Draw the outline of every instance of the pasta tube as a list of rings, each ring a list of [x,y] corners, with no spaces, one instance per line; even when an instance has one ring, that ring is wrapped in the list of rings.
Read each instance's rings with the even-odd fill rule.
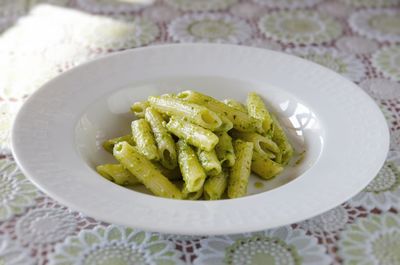
[[[124,185],[128,186],[133,185],[140,183],[138,179],[127,170],[120,164],[104,164],[96,167],[97,172],[105,178],[119,185]]]
[[[158,196],[177,199],[181,199],[182,195],[180,190],[164,176],[161,173],[146,157],[138,152],[136,147],[133,147],[126,142],[120,142],[114,146],[113,153],[116,159],[132,174],[142,183],[153,193]]]
[[[140,102],[135,102],[131,107],[131,112],[135,114],[138,118],[144,118],[145,114],[145,112],[146,108],[150,105],[148,101],[144,101]]]
[[[253,153],[251,166],[251,170],[259,176],[264,179],[270,179],[282,172],[283,168],[283,166],[273,161],[266,156],[255,151]]]
[[[238,110],[227,105],[209,96],[193,91],[185,91],[178,94],[177,97],[189,102],[197,104],[202,105],[220,115],[223,115],[229,119],[233,124],[233,128],[240,131],[250,132],[255,131],[262,132],[262,124],[260,120],[255,119],[251,117],[246,113]]]
[[[126,135],[119,137],[107,140],[103,142],[103,148],[107,151],[112,154],[114,145],[119,142],[126,141],[130,144],[133,145],[134,145],[134,140],[133,142],[132,135],[130,134],[128,135]]]
[[[215,150],[207,151],[203,151],[205,150],[198,149],[197,152],[198,158],[201,164],[207,175],[208,176],[214,176],[218,175],[221,171],[222,170],[220,161],[218,159]]]
[[[221,198],[227,187],[228,183],[228,174],[226,170],[222,170],[221,173],[215,176],[209,177],[206,181],[204,185],[204,195],[205,199],[210,200],[217,200]]]
[[[147,159],[152,160],[158,161],[160,159],[158,151],[153,134],[150,127],[149,123],[144,119],[140,119],[138,120],[134,120],[131,124],[133,138],[137,145],[138,149]]]
[[[219,141],[215,148],[216,153],[218,158],[220,162],[223,167],[231,167],[234,165],[236,157],[235,155],[231,137],[225,132],[221,132],[217,134],[219,138]]]
[[[166,177],[170,180],[177,180],[182,178],[180,177],[182,177],[180,172],[179,167],[175,167],[174,169],[169,169],[163,166],[161,163],[157,162],[153,162],[153,165]]]
[[[184,188],[182,190],[183,198],[187,200],[198,200],[203,194],[203,187],[202,187],[197,191],[193,192],[189,192],[186,187],[185,185]]]
[[[260,153],[265,154],[272,152],[277,153],[281,152],[277,144],[269,138],[256,133],[251,133],[235,131],[232,131],[231,134],[234,138],[242,139],[242,140],[250,142],[253,142],[255,150]]]
[[[264,132],[268,132],[270,130],[272,122],[272,119],[261,97],[257,94],[253,92],[248,94],[247,101],[247,107],[249,115],[254,118],[262,121],[262,125]]]
[[[233,99],[226,99],[222,101],[224,102],[222,103],[224,103],[229,106],[240,111],[248,113],[247,112],[247,108],[241,103]]]
[[[280,125],[278,119],[277,121],[276,117],[272,116],[273,122],[274,133],[273,134],[272,139],[277,145],[280,151],[277,155],[276,162],[281,164],[284,165],[288,164],[288,163],[293,155],[294,150],[289,141],[284,131]]]
[[[156,143],[158,148],[160,159],[161,164],[165,167],[169,169],[174,169],[177,165],[177,154],[174,140],[167,130],[163,125],[163,119],[157,111],[151,107],[148,107],[145,112],[145,118],[150,125],[153,132]]]
[[[234,145],[236,156],[236,161],[231,170],[228,183],[228,198],[237,198],[246,195],[247,191],[248,182],[250,175],[251,166],[253,151],[253,142],[245,142],[241,140],[235,140]]]
[[[184,186],[188,192],[195,192],[201,189],[203,185],[206,178],[206,174],[197,157],[193,149],[183,140],[179,140],[177,143],[178,151],[178,160],[181,171],[185,184]]]
[[[222,121],[221,126],[215,129],[215,132],[219,132],[224,131],[226,132],[232,129],[233,128],[233,124],[229,119],[222,115],[220,115],[221,121]]]
[[[184,140],[188,143],[198,148],[203,150],[210,151],[215,147],[219,140],[217,136],[209,130],[203,128],[199,126],[175,117],[171,117],[170,121],[168,122],[166,126],[169,131],[178,137]]]
[[[182,100],[176,98],[168,97],[149,97],[149,101],[152,107],[153,107],[158,111],[166,114],[170,116],[184,117],[190,122],[210,130],[214,130],[221,126],[221,120],[217,114],[203,106],[186,102]]]

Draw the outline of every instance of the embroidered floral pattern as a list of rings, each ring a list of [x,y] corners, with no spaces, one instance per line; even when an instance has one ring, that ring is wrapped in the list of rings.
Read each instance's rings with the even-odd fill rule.
[[[78,42],[93,48],[100,48],[104,50],[118,50],[142,46],[154,41],[159,34],[159,30],[156,24],[149,20],[142,18],[132,20],[134,21],[129,21],[104,18],[97,19],[92,19],[80,29],[79,35],[82,37],[76,38]]]
[[[349,37],[348,36],[340,39],[336,42],[336,45],[339,50],[350,54],[367,54],[372,52],[378,49],[378,45],[375,41],[367,39],[361,37],[357,37],[353,36]]]
[[[319,44],[331,41],[340,36],[342,31],[340,24],[333,19],[327,16],[322,16],[316,12],[302,11],[279,11],[263,16],[259,22],[259,27],[262,33],[267,37],[287,43],[306,44],[310,44],[314,43]]]
[[[369,210],[376,208],[383,210],[388,210],[392,207],[396,206],[400,201],[400,174],[398,165],[391,161],[390,161],[385,163],[385,164],[381,170],[375,178],[364,190],[354,197],[349,202],[356,207],[361,206]]]
[[[297,49],[289,50],[290,53],[300,56],[303,58],[310,60],[329,68],[346,77],[354,81],[360,81],[365,73],[365,68],[362,62],[353,55],[343,54],[338,53],[335,49],[311,48],[299,48]]]
[[[375,67],[381,72],[382,72],[384,76],[394,80],[396,81],[400,81],[400,46],[390,46],[378,51],[373,55],[372,62],[374,66]]]
[[[32,265],[36,264],[36,263],[35,259],[31,258],[28,251],[21,246],[18,242],[12,239],[7,235],[0,235],[0,264],[3,265]]]
[[[4,221],[18,214],[22,214],[26,209],[34,204],[34,200],[39,194],[39,192],[30,181],[28,181],[25,177],[20,171],[14,161],[7,159],[1,159],[0,162],[0,221]]]
[[[303,230],[286,227],[247,235],[222,236],[214,237],[209,237],[201,240],[201,248],[195,252],[198,257],[194,262],[195,265],[210,264],[254,265],[273,264],[297,265],[302,263],[307,264],[330,264],[331,259],[325,254],[325,249],[318,244],[316,239],[305,234]]]
[[[148,8],[146,8],[143,12],[143,16],[147,18],[152,21],[159,22],[166,22],[172,20],[177,17],[179,16],[179,12],[176,10],[168,6],[160,5],[155,5],[157,6],[152,6]]]
[[[323,14],[327,14],[338,18],[342,18],[343,19],[348,17],[354,10],[349,6],[339,2],[340,1],[326,1],[322,3],[318,6],[318,10]]]
[[[251,28],[246,22],[230,16],[215,14],[198,14],[196,15],[187,15],[173,21],[169,26],[168,31],[169,33],[175,41],[184,42],[206,42],[229,43],[240,43],[248,39],[251,35]]]
[[[349,5],[351,5],[357,7],[385,7],[394,5],[398,4],[398,1],[396,0],[340,0],[343,2]]]
[[[64,242],[57,245],[55,253],[52,255],[51,264],[88,264],[98,265],[115,264],[127,265],[136,264],[153,264],[158,265],[169,264],[174,265],[183,263],[178,257],[176,252],[170,242],[161,239],[159,235],[113,225],[106,227],[98,226],[90,230],[82,230],[78,235],[67,238]]]
[[[234,4],[238,1],[236,0],[206,0],[208,1],[200,0],[167,0],[167,4],[168,3],[176,8],[180,9],[184,11],[212,11],[221,10],[225,9]]]
[[[258,6],[257,6],[250,2],[243,2],[238,4],[231,7],[230,10],[231,13],[239,17],[246,19],[252,19],[256,18],[260,16],[266,12],[265,8]]]
[[[261,5],[265,5],[269,7],[286,8],[295,8],[310,7],[317,4],[318,3],[323,1],[321,0],[282,0],[278,1],[270,0],[253,0],[257,3]]]
[[[400,252],[398,251],[400,248],[400,221],[399,216],[391,213],[386,213],[382,215],[371,215],[365,218],[360,218],[353,224],[349,225],[341,234],[341,238],[339,242],[339,255],[343,260],[343,264],[381,264],[383,265],[400,264]]]
[[[140,10],[147,6],[145,1],[140,2],[138,1],[120,1],[100,0],[77,0],[78,6],[83,9],[95,13],[114,13],[131,12]],[[152,1],[146,1],[149,3]]]
[[[362,82],[361,82],[360,86],[368,93],[375,98],[384,100],[387,99],[396,98],[400,98],[400,84],[386,79],[380,78],[377,78],[373,79],[367,79]]]
[[[367,37],[372,39],[376,39],[380,41],[387,41],[396,42],[400,41],[400,11],[395,9],[369,9],[367,10],[361,10],[351,15],[349,22],[351,28],[359,34]]]

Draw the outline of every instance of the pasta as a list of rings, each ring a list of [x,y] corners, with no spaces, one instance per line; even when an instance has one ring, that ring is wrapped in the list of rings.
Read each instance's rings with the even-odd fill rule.
[[[189,192],[186,187],[185,185],[184,188],[182,190],[183,198],[187,200],[198,200],[203,194],[203,192],[204,188],[202,187],[197,191],[193,192]]]
[[[140,118],[144,118],[145,114],[145,111],[148,106],[149,108],[149,102],[147,101],[144,101],[140,102],[135,102],[131,107],[131,112],[135,114],[136,117]]]
[[[114,145],[118,143],[123,141],[127,141],[129,144],[134,145],[134,140],[133,142],[132,135],[130,134],[128,135],[126,135],[119,137],[107,140],[103,143],[103,148],[107,151],[112,154]]]
[[[177,165],[177,155],[176,150],[175,143],[172,137],[164,126],[163,123],[163,119],[157,111],[151,107],[148,107],[145,112],[145,118],[150,125],[153,132],[156,143],[159,151],[160,161],[163,166],[169,169],[174,169]]]
[[[280,125],[279,122],[276,117],[272,116],[273,122],[272,126],[274,127],[274,132],[272,138],[273,141],[276,142],[277,146],[279,147],[280,151],[278,158],[277,157],[276,162],[283,164],[281,165],[286,165],[289,161],[292,156],[294,151],[283,129]]]
[[[222,101],[224,102],[222,103],[224,103],[229,106],[240,111],[248,113],[247,112],[247,108],[241,103],[233,99],[226,99]]]
[[[225,171],[221,171],[218,175],[210,177],[207,179],[204,185],[204,195],[205,199],[210,200],[216,200],[220,199],[223,195],[227,187],[228,181],[228,174],[227,170],[223,170]]]
[[[253,92],[252,92],[248,94],[247,101],[247,109],[250,116],[254,118],[262,121],[262,125],[263,129],[266,133],[270,130],[272,123],[272,119],[263,101],[260,96]]]
[[[233,127],[233,123],[226,117],[222,115],[220,117],[222,123],[221,124],[218,128],[215,129],[215,132],[221,132],[226,131],[224,132],[230,131]]]
[[[283,169],[283,166],[273,161],[267,156],[263,155],[256,151],[253,152],[251,167],[251,170],[259,176],[264,179],[270,179],[274,177],[280,173]]]
[[[203,168],[206,172],[207,176],[214,176],[219,175],[222,169],[220,161],[219,161],[217,156],[215,150],[209,151],[198,149],[197,154],[199,160]]]
[[[170,121],[168,122],[166,126],[169,131],[178,137],[184,139],[188,143],[198,148],[203,150],[210,151],[215,147],[219,140],[217,136],[209,130],[203,128],[199,126],[180,119],[174,118],[176,117],[171,117]]]
[[[149,97],[149,101],[151,105],[158,111],[166,114],[171,116],[182,117],[186,118],[189,121],[202,127],[210,130],[214,130],[222,125],[221,119],[212,111],[203,106],[186,102],[169,96],[167,97]]]
[[[104,164],[96,167],[97,172],[105,178],[119,185],[130,186],[130,185],[134,185],[140,183],[138,179],[127,170],[120,164]]]
[[[251,172],[261,179],[267,181],[281,174],[292,158],[294,151],[284,130],[276,117],[268,110],[260,96],[255,93],[249,93],[245,105],[233,99],[218,100],[209,96],[193,91],[185,91],[178,94],[165,94],[158,96],[151,96],[146,100],[132,104],[131,111],[136,117],[131,123],[131,133],[104,141],[103,146],[104,150],[112,154],[118,163],[104,164],[96,166],[97,172],[106,179],[118,185],[125,186],[141,185],[157,196],[174,199],[195,200],[201,199],[214,200],[229,198],[238,198],[246,195]]]
[[[150,160],[154,160],[157,161],[160,159],[158,151],[153,134],[150,127],[149,123],[144,119],[140,119],[132,122],[131,124],[133,140],[134,140],[139,151],[141,153],[147,158]]]
[[[231,169],[231,172],[229,177],[228,192],[228,198],[236,198],[241,197],[245,195],[247,191],[248,180],[250,175],[251,170],[251,166],[253,151],[253,143],[249,142],[245,142],[241,140],[236,140],[234,143],[234,147],[236,155],[236,159],[235,163]]]
[[[184,182],[185,182],[184,186],[188,192],[193,192],[197,191],[202,188],[204,182],[206,178],[206,174],[197,157],[193,149],[183,140],[179,140],[177,144],[178,150],[178,159]]]
[[[126,142],[120,142],[114,146],[113,153],[116,159],[132,174],[148,189],[153,193],[158,196],[170,198],[180,199],[182,198],[182,194],[180,190],[164,176],[161,173],[145,156],[138,152],[137,148],[133,147]]]
[[[268,138],[256,133],[247,133],[235,131],[233,131],[232,134],[233,137],[241,139],[246,141],[253,142],[255,150],[259,152],[264,154],[272,152],[275,153],[279,153],[280,151],[279,147],[278,146],[275,142]]]
[[[219,138],[219,141],[215,148],[216,153],[218,158],[223,166],[227,167],[231,167],[234,165],[236,157],[235,154],[232,142],[232,139],[230,135],[229,137],[229,134],[225,132],[222,132],[217,134]]]
[[[220,115],[227,117],[233,124],[233,126],[236,130],[248,132],[255,131],[262,132],[261,121],[260,121],[251,117],[246,113],[238,110],[227,105],[213,98],[203,94],[197,92],[191,91],[185,91],[176,95],[180,98],[189,102],[205,106],[206,107]]]

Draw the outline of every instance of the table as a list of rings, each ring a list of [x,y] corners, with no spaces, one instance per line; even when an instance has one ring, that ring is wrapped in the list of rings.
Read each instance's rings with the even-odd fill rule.
[[[155,264],[160,265],[191,264],[380,264],[392,265],[400,264],[400,16],[400,0],[251,0],[214,0],[210,1],[194,0],[142,0],[140,5],[128,1],[84,0],[2,0],[0,4],[0,71],[0,264]],[[387,119],[391,134],[390,152],[382,170],[366,188],[352,199],[317,217],[284,227],[255,233],[233,235],[201,237],[169,235],[142,231],[102,222],[66,208],[36,189],[23,175],[17,167],[10,150],[10,128],[14,116],[27,97],[44,83],[60,73],[88,60],[116,51],[148,45],[182,42],[219,42],[253,46],[291,53],[316,62],[334,70],[358,84],[376,101]]]

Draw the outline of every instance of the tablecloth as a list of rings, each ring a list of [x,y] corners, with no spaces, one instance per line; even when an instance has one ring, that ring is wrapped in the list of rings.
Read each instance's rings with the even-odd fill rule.
[[[151,264],[164,265],[187,264],[313,264],[317,265],[340,264],[372,264],[393,265],[400,264],[400,19],[400,0],[254,0],[250,1],[238,0],[123,0],[119,1],[93,0],[1,0],[0,6],[0,137],[0,264],[119,264]],[[39,191],[19,170],[10,152],[10,130],[14,116],[27,97],[45,82],[80,63],[116,51],[154,44],[183,42],[213,42],[255,46],[294,54],[326,66],[355,82],[375,100],[386,117],[391,132],[391,143],[387,161],[375,179],[361,192],[350,200],[317,217],[284,227],[254,233],[220,236],[193,237],[154,233],[102,222],[66,208]]]

